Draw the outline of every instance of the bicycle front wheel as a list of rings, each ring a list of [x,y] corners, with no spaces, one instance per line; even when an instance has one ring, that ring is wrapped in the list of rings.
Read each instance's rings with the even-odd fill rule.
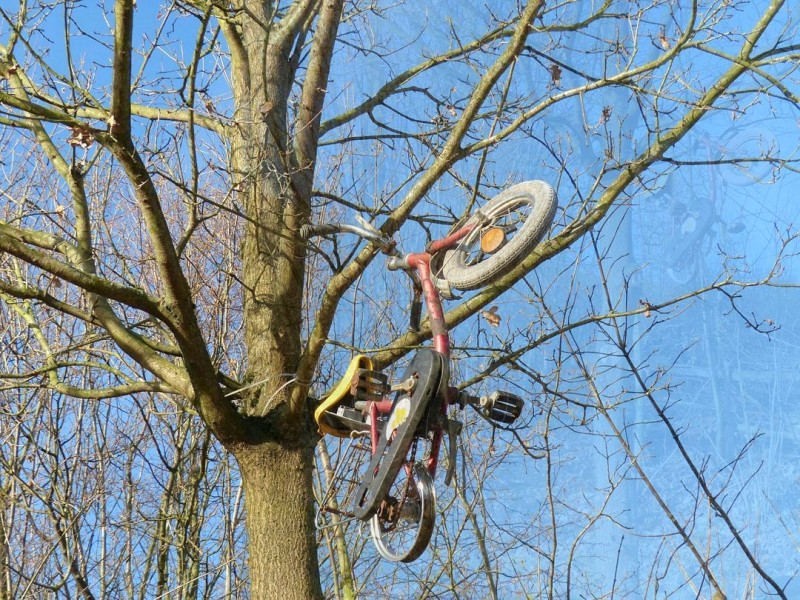
[[[418,558],[428,546],[434,529],[435,513],[435,490],[433,480],[427,468],[421,463],[412,464],[406,463],[401,469],[386,498],[378,511],[370,520],[370,531],[374,544],[382,557],[393,562],[411,562]]]
[[[557,204],[555,190],[544,181],[526,181],[502,191],[468,219],[459,229],[472,227],[471,231],[461,240],[455,248],[446,252],[438,276],[444,279],[454,288],[464,290],[476,289],[488,284],[508,273],[517,263],[530,253],[547,232],[554,218]]]

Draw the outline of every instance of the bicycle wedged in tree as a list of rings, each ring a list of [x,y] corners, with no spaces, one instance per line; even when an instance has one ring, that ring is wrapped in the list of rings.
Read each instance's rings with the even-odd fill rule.
[[[350,439],[349,445],[341,454],[317,513],[317,526],[326,527],[326,518],[368,521],[371,537],[381,556],[390,561],[410,562],[421,556],[431,540],[436,513],[434,480],[444,433],[449,436],[449,457],[445,483],[449,485],[454,474],[457,439],[463,424],[448,416],[448,408],[472,406],[488,420],[507,426],[521,414],[524,400],[507,392],[496,392],[478,398],[451,386],[449,370],[450,344],[441,301],[442,296],[451,297],[451,289],[472,290],[489,284],[510,271],[547,234],[556,210],[556,196],[552,187],[543,181],[527,181],[505,189],[469,217],[461,221],[446,238],[429,243],[423,252],[402,255],[389,238],[361,219],[361,226],[338,224],[305,226],[300,234],[306,238],[349,232],[372,242],[389,255],[388,270],[404,270],[421,285],[432,331],[432,346],[417,350],[400,380],[390,383],[384,373],[374,370],[372,361],[362,354],[354,357],[340,382],[322,398],[313,415],[321,434]]]

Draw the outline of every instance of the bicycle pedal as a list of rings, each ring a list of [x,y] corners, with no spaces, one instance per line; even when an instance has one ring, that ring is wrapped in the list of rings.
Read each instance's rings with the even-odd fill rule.
[[[480,399],[480,404],[485,416],[491,420],[503,424],[509,424],[514,422],[520,415],[524,406],[524,402],[522,398],[508,392],[503,392],[497,391],[488,396],[485,396]]]
[[[356,401],[375,402],[382,400],[385,395],[389,393],[388,376],[381,372],[367,369],[358,369],[354,375],[351,381],[350,393]]]

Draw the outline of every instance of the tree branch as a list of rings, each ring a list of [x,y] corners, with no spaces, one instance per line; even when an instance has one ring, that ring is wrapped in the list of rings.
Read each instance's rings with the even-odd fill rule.
[[[572,221],[556,236],[542,243],[514,269],[491,286],[483,290],[458,307],[444,315],[449,326],[454,326],[481,310],[518,281],[533,268],[563,251],[602,220],[616,200],[630,184],[663,156],[666,151],[677,143],[712,108],[714,104],[747,69],[747,61],[738,61],[733,63],[719,79],[687,113],[677,123],[634,160],[629,163],[601,195],[596,204],[587,214]],[[373,359],[380,365],[390,364],[430,337],[430,329],[424,328],[419,332],[409,332],[396,340],[389,348]],[[751,33],[739,56],[744,56],[769,22],[762,17],[758,28]],[[765,14],[774,14],[780,3],[774,2]],[[482,147],[483,143],[473,145],[472,149]]]
[[[520,15],[511,39],[503,52],[481,78],[473,91],[470,100],[449,136],[441,153],[429,168],[412,187],[400,205],[382,225],[381,231],[389,237],[396,231],[427,192],[452,165],[463,156],[460,145],[467,133],[476,114],[497,82],[523,49],[534,19],[543,5],[542,0],[530,0]],[[363,271],[375,255],[376,247],[371,242],[345,269],[330,280],[320,305],[314,326],[299,365],[297,378],[301,382],[310,382],[336,311],[336,307],[344,292]],[[308,383],[297,385],[293,391],[293,404],[298,405],[306,399]]]

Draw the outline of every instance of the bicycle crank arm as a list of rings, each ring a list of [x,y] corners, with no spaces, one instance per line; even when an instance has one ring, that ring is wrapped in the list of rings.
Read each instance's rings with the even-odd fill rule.
[[[391,486],[407,458],[408,451],[418,431],[419,426],[437,393],[442,372],[442,356],[430,349],[424,348],[419,350],[408,367],[403,377],[403,382],[414,376],[417,382],[411,395],[404,391],[397,392],[391,412],[380,433],[377,447],[373,449],[372,459],[363,480],[354,497],[353,515],[357,518],[365,521],[374,515],[387,495]]]

